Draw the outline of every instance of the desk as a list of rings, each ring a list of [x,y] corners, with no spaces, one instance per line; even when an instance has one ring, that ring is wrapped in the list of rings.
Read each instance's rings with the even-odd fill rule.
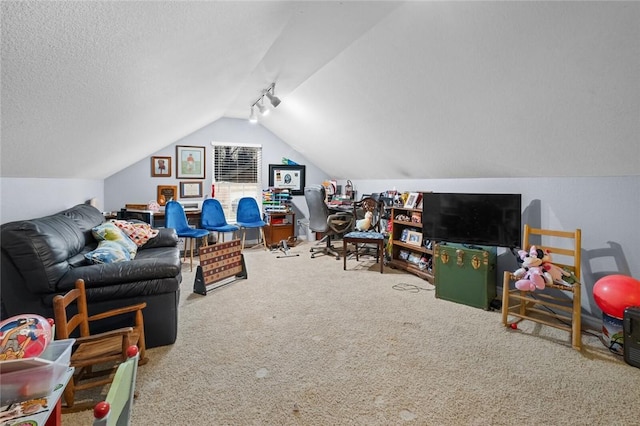
[[[67,384],[72,378],[74,371],[74,367],[70,367],[61,378],[60,383],[52,393],[47,396],[47,410],[28,416],[18,417],[10,420],[6,420],[5,424],[3,419],[1,424],[16,425],[31,425],[58,426],[62,424],[61,419],[61,398],[64,390]]]
[[[121,209],[117,218],[123,220],[136,219],[150,224],[154,228],[163,227],[164,225],[165,214],[164,210],[156,212],[145,210],[135,210]],[[185,210],[185,212],[189,225],[200,226],[200,222],[201,210]]]

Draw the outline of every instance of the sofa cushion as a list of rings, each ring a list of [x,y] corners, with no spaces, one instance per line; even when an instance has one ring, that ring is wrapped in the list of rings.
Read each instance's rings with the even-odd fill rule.
[[[96,208],[87,204],[80,204],[59,213],[73,220],[85,237],[85,245],[88,245],[95,241],[91,229],[105,221],[103,214]]]
[[[85,254],[85,256],[90,262],[94,264],[113,263],[127,261],[131,260],[130,253],[120,244],[114,241],[106,240],[100,242],[96,249]]]
[[[121,229],[111,222],[106,222],[93,228],[92,233],[96,240],[101,241],[107,240],[115,242],[121,245],[124,249],[128,251],[130,256],[129,260],[134,259],[137,251],[137,246]]]

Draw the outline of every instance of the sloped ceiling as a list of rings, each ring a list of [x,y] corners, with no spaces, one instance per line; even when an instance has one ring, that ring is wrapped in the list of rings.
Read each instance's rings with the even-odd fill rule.
[[[248,118],[249,106],[272,81],[283,103],[260,123],[334,177],[351,179],[640,175],[640,3],[634,2],[179,2],[2,2],[1,176],[103,179],[221,117]]]

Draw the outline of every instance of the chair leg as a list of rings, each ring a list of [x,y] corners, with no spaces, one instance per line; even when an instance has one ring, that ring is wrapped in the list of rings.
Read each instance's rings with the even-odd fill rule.
[[[189,238],[190,248],[190,271],[192,271],[193,267],[193,251],[195,239],[193,238]]]
[[[245,242],[246,232],[246,228],[242,228],[242,237],[241,246],[241,250],[244,250]]]

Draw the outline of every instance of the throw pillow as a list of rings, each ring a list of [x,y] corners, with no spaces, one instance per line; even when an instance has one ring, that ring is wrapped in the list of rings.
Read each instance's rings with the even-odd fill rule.
[[[106,240],[115,242],[121,245],[130,254],[130,259],[134,259],[137,252],[137,246],[124,232],[113,223],[109,222],[106,222],[93,228],[92,233],[98,242]]]
[[[114,241],[104,240],[99,243],[98,247],[94,250],[85,254],[85,258],[94,264],[102,264],[119,262],[131,260],[129,252],[121,245]]]
[[[150,225],[146,223],[136,223],[130,222],[123,220],[113,220],[112,222],[117,226],[139,247],[145,244],[148,240],[157,236],[160,231],[156,229],[152,229]]]

